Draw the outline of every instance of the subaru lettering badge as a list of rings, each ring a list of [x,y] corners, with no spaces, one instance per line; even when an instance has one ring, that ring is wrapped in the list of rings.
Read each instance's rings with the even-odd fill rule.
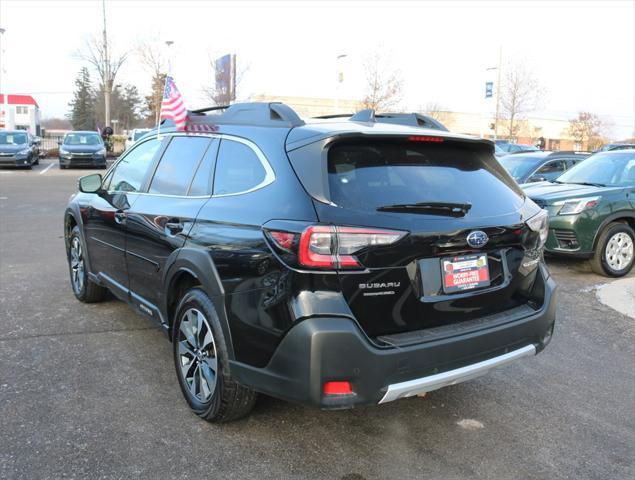
[[[468,234],[467,238],[467,242],[470,247],[475,248],[480,248],[486,245],[489,239],[488,235],[482,231],[473,231]]]

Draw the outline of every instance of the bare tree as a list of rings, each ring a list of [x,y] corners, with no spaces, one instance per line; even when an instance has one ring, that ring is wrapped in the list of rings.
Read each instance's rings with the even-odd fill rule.
[[[422,110],[425,114],[434,119],[438,121],[448,128],[453,124],[454,120],[454,115],[453,113],[443,109],[441,105],[435,102],[428,102]]]
[[[367,86],[366,93],[361,102],[364,108],[371,109],[378,111],[386,111],[398,105],[402,98],[402,93],[403,79],[400,71],[393,69],[387,60],[387,55],[380,52],[375,52],[367,57],[364,63],[365,77]]]
[[[509,139],[514,138],[518,133],[520,126],[519,120],[523,119],[526,113],[535,109],[539,99],[543,93],[543,89],[531,70],[523,63],[513,63],[506,66],[503,80],[500,87],[501,88],[500,95],[501,115],[506,121],[506,125],[507,135]]]
[[[238,88],[249,68],[248,65],[239,65],[235,58],[232,60],[233,64],[231,69],[220,67],[216,61],[221,55],[208,53],[208,60],[212,73],[212,83],[202,86],[202,92],[205,99],[212,102],[216,106],[220,106],[229,105],[237,96]],[[233,80],[231,77],[232,73],[234,76]]]
[[[168,57],[158,41],[140,41],[136,47],[135,52],[141,63],[152,75],[151,90],[150,95],[146,97],[147,104],[151,115],[154,115],[154,124],[159,124],[160,109],[159,107],[162,101],[163,91],[168,68]]]
[[[96,71],[100,84],[100,88],[104,95],[104,126],[109,126],[111,120],[110,115],[112,94],[117,74],[127,58],[128,52],[113,54],[113,49],[109,42],[104,28],[103,40],[94,36],[88,39],[85,43],[84,48],[76,53],[79,58],[89,63]]]
[[[600,148],[604,142],[603,133],[605,126],[600,118],[596,115],[589,112],[579,112],[578,117],[570,120],[567,132],[581,148],[585,147],[589,150],[594,150]]]

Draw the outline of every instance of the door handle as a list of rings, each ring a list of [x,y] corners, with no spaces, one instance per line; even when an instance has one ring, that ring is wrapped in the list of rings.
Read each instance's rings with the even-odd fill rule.
[[[114,217],[116,223],[122,225],[126,224],[127,214],[123,211],[119,210],[115,212]]]
[[[175,235],[183,231],[184,226],[179,219],[174,218],[169,220],[169,221],[165,223],[165,228],[169,233],[171,235]]]

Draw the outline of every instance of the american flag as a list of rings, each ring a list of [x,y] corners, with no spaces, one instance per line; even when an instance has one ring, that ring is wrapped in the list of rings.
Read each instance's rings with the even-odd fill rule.
[[[173,78],[168,76],[166,80],[161,107],[160,120],[169,119],[173,120],[177,131],[181,131],[185,130],[187,118],[187,111],[183,102],[182,97],[174,82]]]

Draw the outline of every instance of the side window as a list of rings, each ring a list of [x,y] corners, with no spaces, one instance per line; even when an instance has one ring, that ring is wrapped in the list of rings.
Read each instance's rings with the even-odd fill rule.
[[[537,175],[550,173],[548,174],[559,173],[564,172],[565,168],[565,161],[561,160],[557,160],[548,163],[539,168],[536,173]]]
[[[136,192],[140,190],[145,176],[154,156],[161,145],[161,141],[156,139],[152,139],[138,145],[120,160],[115,169],[108,189],[111,191],[117,191]]]
[[[205,137],[199,137],[177,136],[171,140],[161,159],[155,172],[148,192],[167,195],[186,195],[191,181],[195,171],[202,157],[210,143],[210,139]]]
[[[266,171],[255,152],[247,145],[234,141],[223,139],[221,142],[218,154],[214,177],[213,191],[214,195],[220,195],[245,192],[254,188],[261,184],[266,179]]]
[[[216,160],[217,153],[220,140],[216,139],[213,139],[197,169],[194,177],[192,181],[188,195],[193,196],[201,196],[210,195],[212,192],[212,186],[214,167]]]

